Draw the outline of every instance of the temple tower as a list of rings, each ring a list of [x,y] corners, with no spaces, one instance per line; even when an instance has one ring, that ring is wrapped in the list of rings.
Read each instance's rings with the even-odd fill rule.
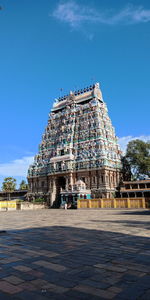
[[[91,191],[92,197],[112,197],[120,181],[121,159],[121,153],[113,127],[107,111],[107,106],[103,100],[101,91],[98,82],[94,85],[79,91],[73,92],[63,97],[56,99],[49,115],[48,124],[42,137],[42,141],[39,147],[39,151],[34,159],[34,163],[29,167],[28,174],[29,190],[28,195],[29,199],[37,197],[45,197],[51,206],[55,203],[59,205],[61,191],[70,189],[75,184],[77,180],[82,180],[85,184],[87,189]]]

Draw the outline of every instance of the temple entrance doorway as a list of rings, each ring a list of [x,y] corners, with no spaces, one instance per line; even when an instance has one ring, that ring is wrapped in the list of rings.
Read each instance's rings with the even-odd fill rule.
[[[60,194],[61,190],[65,190],[66,185],[66,181],[65,177],[61,176],[62,177],[58,177],[56,180],[56,203],[57,207],[60,207],[61,202],[61,198]]]
[[[57,183],[56,184],[60,190],[61,188],[64,189],[65,189],[66,183],[66,181],[65,177],[58,177],[57,179]]]

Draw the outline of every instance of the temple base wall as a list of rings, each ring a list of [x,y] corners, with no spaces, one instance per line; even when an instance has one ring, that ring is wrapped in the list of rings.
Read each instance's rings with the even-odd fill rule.
[[[86,185],[87,189],[91,190],[91,194],[92,198],[110,198],[115,197],[115,193],[116,189],[119,184],[121,176],[121,173],[119,169],[118,170],[114,169],[109,169],[108,167],[96,170],[81,170],[73,172],[63,172],[52,175],[32,177],[28,178],[29,187],[28,196],[28,200],[32,201],[34,198],[43,197],[47,199],[47,202],[50,207],[55,206],[55,204],[59,204],[60,199],[59,198],[60,193],[63,189],[67,189],[78,180],[81,179]]]

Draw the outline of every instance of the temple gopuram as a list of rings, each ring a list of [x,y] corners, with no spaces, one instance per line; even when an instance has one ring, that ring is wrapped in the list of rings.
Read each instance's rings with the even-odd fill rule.
[[[56,99],[50,112],[48,122],[40,144],[38,153],[34,159],[34,163],[29,167],[28,174],[28,181],[29,185],[28,198],[30,200],[41,197],[45,198],[50,206],[59,207],[63,201],[74,203],[80,198],[108,198],[113,196],[120,181],[121,167],[121,152],[117,140],[113,126],[109,117],[106,104],[103,100],[102,93],[98,83],[97,83],[82,90],[71,92],[63,97]]]

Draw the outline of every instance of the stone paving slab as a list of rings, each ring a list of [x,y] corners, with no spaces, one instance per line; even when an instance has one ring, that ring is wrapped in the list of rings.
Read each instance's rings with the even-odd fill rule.
[[[0,230],[0,299],[5,300],[25,300],[29,299],[42,300],[52,299],[57,300],[75,300],[122,299],[145,300],[150,299],[150,211],[146,210],[46,210],[42,210],[34,211],[34,216],[32,211],[0,212],[1,221]]]

